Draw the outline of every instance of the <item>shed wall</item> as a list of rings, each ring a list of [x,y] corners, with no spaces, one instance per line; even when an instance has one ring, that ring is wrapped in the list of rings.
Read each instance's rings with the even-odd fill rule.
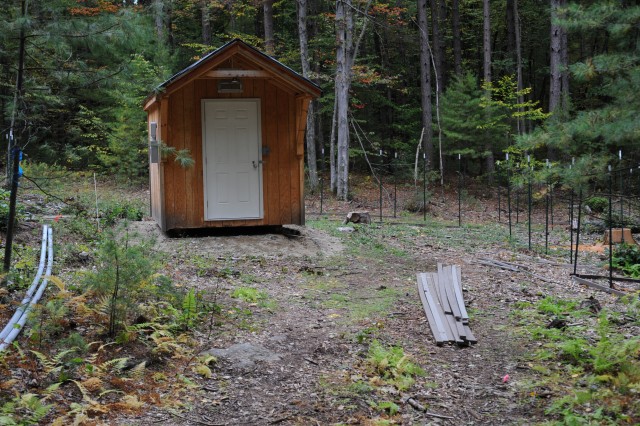
[[[273,225],[290,224],[304,224],[303,200],[303,150],[296,145],[300,121],[297,115],[304,113],[296,106],[301,104],[293,94],[265,79],[243,79],[244,92],[240,94],[217,94],[217,79],[195,79],[161,100],[161,105],[167,105],[167,126],[162,142],[177,149],[188,149],[195,163],[194,167],[185,169],[180,166],[171,158],[165,160],[156,173],[151,167],[152,191],[164,195],[164,212],[153,212],[153,217],[160,223],[165,219],[163,230],[176,229],[214,227]],[[204,206],[201,99],[261,98],[262,146],[270,148],[270,154],[262,156],[264,219],[250,220],[204,221]],[[162,206],[162,200],[156,201],[152,194],[152,205]],[[149,120],[153,121],[152,116],[158,109],[150,109]],[[160,177],[154,185],[154,172]]]

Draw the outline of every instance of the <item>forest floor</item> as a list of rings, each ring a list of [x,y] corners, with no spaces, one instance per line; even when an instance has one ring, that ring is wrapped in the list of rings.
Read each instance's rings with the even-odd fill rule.
[[[340,220],[349,210],[369,210],[375,218],[377,197],[376,187],[363,185],[353,201],[346,203],[323,200],[325,217],[312,216],[298,238],[276,234],[246,236],[170,239],[162,237],[153,223],[139,221],[134,229],[160,237],[159,248],[175,255],[173,278],[204,292],[217,292],[222,306],[246,308],[246,317],[220,326],[206,339],[202,335],[201,348],[219,358],[212,377],[201,382],[202,391],[187,404],[191,409],[178,417],[160,409],[135,419],[136,424],[172,424],[183,421],[205,424],[433,424],[531,424],[544,420],[545,399],[560,391],[546,388],[539,392],[532,383],[541,381],[531,362],[534,349],[541,345],[516,330],[521,319],[513,314],[524,301],[533,305],[546,298],[587,300],[592,294],[604,306],[616,304],[613,296],[588,290],[572,282],[564,250],[551,250],[564,258],[544,256],[525,249],[523,244],[508,244],[505,219],[497,226],[496,198],[469,202],[480,210],[468,209],[464,218],[475,223],[458,229],[453,222],[434,221],[433,217],[457,217],[455,193],[439,203],[437,198],[430,203],[427,224],[421,223],[419,215],[405,214],[395,222],[410,223],[397,225],[388,217],[383,224],[355,225],[353,233],[339,232]],[[438,262],[461,265],[466,299],[472,314],[471,326],[479,342],[472,347],[435,346],[416,289],[416,272],[436,270]],[[414,377],[415,383],[407,388],[395,385],[393,377],[371,359],[371,343],[375,340],[385,347],[397,347],[424,370],[424,375]],[[233,283],[197,276],[188,259],[195,254],[230,261],[241,283]],[[267,295],[265,300],[244,302],[225,297],[239,286],[255,288]],[[479,265],[476,261],[489,258],[521,264],[527,271],[515,272]],[[581,257],[581,273],[600,273],[601,256],[588,254]],[[567,219],[552,236],[552,246],[567,245]],[[319,201],[317,197],[308,199],[307,210],[317,210]],[[417,410],[406,401],[410,398],[426,408],[426,412]],[[535,244],[541,250],[540,226],[536,226]],[[516,231],[524,242],[526,226],[519,224]],[[545,217],[537,211],[538,224]]]
[[[422,424],[467,425],[530,424],[566,418],[567,411],[590,420],[597,406],[562,404],[550,411],[551,402],[559,400],[591,369],[580,362],[566,362],[567,353],[552,345],[555,341],[546,325],[558,316],[572,322],[569,333],[578,333],[594,346],[602,318],[579,305],[593,297],[616,320],[614,333],[624,341],[640,334],[637,304],[622,303],[614,296],[577,285],[570,277],[566,212],[558,210],[546,255],[543,236],[544,212],[539,206],[534,216],[533,250],[529,250],[523,211],[510,239],[505,216],[497,223],[496,197],[465,195],[463,227],[457,227],[457,196],[453,190],[433,196],[425,222],[421,213],[405,213],[368,225],[351,225],[351,232],[341,231],[343,215],[352,210],[369,210],[373,216],[378,197],[375,186],[362,184],[351,202],[323,201],[323,215],[318,215],[319,197],[307,197],[307,226],[289,228],[290,232],[246,235],[166,237],[150,219],[129,223],[128,230],[132,243],[150,239],[166,263],[162,272],[180,287],[195,289],[200,299],[221,309],[205,316],[192,330],[192,358],[213,355],[207,373],[197,374],[183,359],[167,359],[153,368],[164,376],[180,375],[184,389],[171,395],[172,404],[148,403],[135,410],[91,414],[95,423],[131,425],[229,425]],[[416,287],[416,273],[436,270],[438,263],[460,265],[471,328],[479,343],[471,346],[435,345]],[[603,254],[584,251],[579,258],[579,272],[604,275]],[[621,404],[608,415],[612,418],[638,420],[637,405]],[[478,264],[482,259],[495,259],[522,265],[518,272]],[[590,245],[603,235],[596,233],[580,237]],[[147,401],[143,396],[155,390],[141,389],[138,400]],[[158,389],[157,402],[170,397]],[[384,216],[393,215],[388,206]],[[69,266],[61,274],[71,274]]]

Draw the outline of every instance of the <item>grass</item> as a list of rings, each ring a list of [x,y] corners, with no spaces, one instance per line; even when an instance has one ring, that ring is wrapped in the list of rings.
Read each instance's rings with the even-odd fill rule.
[[[336,309],[346,311],[345,321],[358,321],[388,313],[402,295],[401,291],[390,288],[383,288],[374,292],[368,291],[364,292],[360,289],[355,288],[353,289],[347,284],[332,278],[328,279],[324,277],[308,277],[307,282],[308,286],[307,299],[320,300],[319,305],[326,309]]]
[[[267,293],[252,287],[239,287],[234,289],[231,295],[232,298],[239,299],[247,303],[253,304],[257,304],[257,306],[270,310],[273,310],[277,308],[277,303],[269,297]]]
[[[413,216],[402,217],[403,223],[386,222],[382,224],[362,225],[347,225],[355,228],[353,233],[338,232],[337,227],[345,226],[340,221],[322,217],[309,220],[307,225],[324,231],[343,240],[348,247],[351,254],[359,254],[374,258],[386,258],[390,256],[400,258],[409,256],[407,250],[426,244],[438,247],[458,248],[470,254],[488,246],[502,246],[517,250],[528,250],[528,228],[526,223],[515,224],[514,218],[512,228],[513,237],[509,238],[509,230],[507,219],[503,217],[501,223],[480,224],[464,223],[459,228],[457,220],[449,221],[428,216],[425,222],[421,217]],[[532,224],[532,249],[539,253],[544,253],[544,225]],[[553,247],[553,241],[560,240],[566,235],[562,231],[550,229],[550,233],[548,254],[552,256],[564,256],[568,250]],[[363,254],[362,250],[367,250],[368,254]]]

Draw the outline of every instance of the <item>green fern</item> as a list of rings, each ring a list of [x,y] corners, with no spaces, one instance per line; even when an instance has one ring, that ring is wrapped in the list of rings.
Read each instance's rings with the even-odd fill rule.
[[[194,325],[198,315],[197,308],[197,303],[195,293],[193,289],[190,289],[188,293],[185,296],[182,303],[182,311],[180,317],[180,321],[184,328],[186,329],[190,328]]]
[[[411,387],[415,381],[414,377],[421,376],[425,374],[424,370],[412,362],[401,347],[397,346],[388,347],[384,346],[378,341],[374,340],[370,345],[366,361],[376,374],[386,382],[394,386],[399,390],[405,390]]]
[[[95,367],[104,374],[106,374],[110,372],[115,374],[119,374],[123,370],[126,365],[129,358],[125,357],[120,358],[115,358],[104,362]]]
[[[66,365],[66,361],[65,357],[69,354],[77,351],[77,348],[73,348],[63,351],[62,351],[53,357],[50,358],[43,354],[35,350],[31,350],[31,353],[33,353],[39,361],[43,367],[47,375],[55,374],[59,374]]]
[[[0,425],[37,425],[49,412],[54,405],[44,403],[44,398],[40,399],[36,394],[28,393],[21,395],[17,395],[11,400],[0,406]]]

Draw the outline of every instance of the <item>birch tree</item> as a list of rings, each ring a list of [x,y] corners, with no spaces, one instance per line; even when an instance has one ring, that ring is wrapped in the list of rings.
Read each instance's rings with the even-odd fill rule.
[[[338,199],[346,200],[348,196],[349,154],[349,126],[348,122],[349,104],[349,90],[351,86],[352,69],[358,54],[358,49],[366,30],[367,24],[367,14],[372,0],[368,0],[362,13],[364,17],[362,27],[357,40],[354,40],[355,21],[354,16],[355,8],[351,0],[336,0],[335,24],[336,36],[336,60],[334,125],[337,142],[336,148],[336,195]]]

